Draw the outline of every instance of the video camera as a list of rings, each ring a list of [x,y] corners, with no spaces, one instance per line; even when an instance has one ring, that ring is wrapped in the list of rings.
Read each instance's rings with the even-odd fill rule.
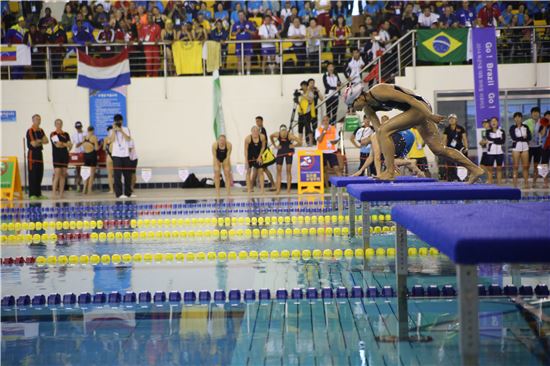
[[[299,98],[301,97],[302,93],[303,92],[299,89],[295,89],[293,93],[293,100],[295,104],[299,104]]]

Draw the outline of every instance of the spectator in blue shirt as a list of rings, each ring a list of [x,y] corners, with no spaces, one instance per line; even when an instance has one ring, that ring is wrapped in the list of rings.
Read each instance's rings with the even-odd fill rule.
[[[347,18],[348,14],[348,10],[343,1],[338,1],[332,6],[331,11],[331,17],[334,24],[339,16],[344,16],[342,17]]]
[[[221,43],[222,61],[222,68],[224,66],[227,54],[227,45],[226,41],[228,40],[229,36],[229,32],[223,28],[222,20],[217,19],[215,23],[214,27],[209,36],[209,39]]]
[[[525,20],[524,16],[525,12],[525,5],[521,4],[520,4],[518,8],[518,24],[519,26],[523,26],[525,24]]]
[[[248,6],[247,8],[249,17],[250,16],[254,16],[255,17],[259,15],[257,14],[263,13],[263,10],[262,5],[263,1],[248,1]]]
[[[204,19],[208,20],[209,22],[212,18],[212,14],[210,10],[208,10],[205,2],[201,2],[200,7],[200,9],[198,13],[199,14],[203,15]]]
[[[73,30],[73,42],[78,44],[83,45],[87,43],[93,43],[95,42],[94,38],[92,34],[83,24],[83,23],[82,19],[77,19],[75,24],[76,30]]]
[[[510,4],[508,4],[506,8],[502,13],[502,15],[504,22],[505,25],[509,25],[512,19],[513,15],[512,10],[513,12],[513,6]]]
[[[231,22],[234,23],[238,22],[239,20],[239,12],[244,11],[244,9],[240,2],[237,2],[235,5],[235,10],[231,12]]]
[[[71,29],[74,35],[74,33],[78,32],[78,28],[77,23],[79,19],[81,21],[81,25],[87,32],[92,33],[94,28],[91,24],[91,23],[85,20],[83,20],[83,18],[81,14],[77,14],[75,18],[75,21]]]
[[[214,14],[214,19],[216,20],[229,21],[229,14],[224,8],[222,3],[221,2],[216,5],[216,10]]]
[[[316,10],[311,8],[311,3],[308,1],[304,3],[304,7],[298,12],[298,15],[301,19],[303,24],[304,23],[309,24],[309,20],[312,18],[316,17]]]
[[[236,11],[238,12],[240,10],[244,10],[246,5],[244,0],[234,0],[230,2],[232,3],[231,5],[232,11]],[[238,4],[241,7],[239,8],[238,9]]]
[[[462,4],[462,8],[458,9],[456,13],[460,26],[465,27],[471,27],[474,23],[476,18],[474,10],[471,8],[468,1],[463,1]]]
[[[247,20],[243,11],[240,11],[238,14],[239,20],[233,24],[231,32],[236,38],[236,40],[251,40],[253,35],[256,33],[256,29],[253,24]],[[252,54],[253,55],[253,43],[237,43],[236,48],[236,54],[238,58],[244,57],[244,61],[246,66],[247,74],[250,75],[251,59]],[[242,63],[239,61],[238,66],[239,75],[243,73],[242,67]]]
[[[369,15],[374,18],[377,14],[381,12],[383,8],[383,4],[379,1],[375,0],[368,0],[366,6],[365,4],[363,8],[363,12],[365,15]]]
[[[459,27],[458,26],[459,22],[457,16],[453,13],[451,5],[447,5],[444,10],[444,12],[439,19],[439,21],[443,28]]]

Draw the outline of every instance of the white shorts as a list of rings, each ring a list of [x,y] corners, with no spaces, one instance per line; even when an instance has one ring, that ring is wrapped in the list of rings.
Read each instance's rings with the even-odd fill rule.
[[[527,142],[521,141],[519,141],[518,143],[517,141],[512,151],[520,152],[527,151],[529,150],[529,146]]]

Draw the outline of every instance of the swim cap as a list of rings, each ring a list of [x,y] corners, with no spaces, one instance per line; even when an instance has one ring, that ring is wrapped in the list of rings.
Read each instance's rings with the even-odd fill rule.
[[[343,95],[345,103],[350,107],[351,107],[356,99],[362,94],[363,88],[362,84],[358,83],[360,84],[351,85],[346,88]]]

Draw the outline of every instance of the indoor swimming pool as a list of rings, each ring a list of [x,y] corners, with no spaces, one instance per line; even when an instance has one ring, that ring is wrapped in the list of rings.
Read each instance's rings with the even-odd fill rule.
[[[409,239],[409,328],[412,335],[408,342],[395,342],[397,326],[395,288],[395,230],[387,205],[381,204],[372,208],[370,248],[364,250],[359,228],[354,238],[349,236],[348,217],[333,210],[329,201],[305,202],[265,199],[221,204],[212,201],[112,203],[74,203],[55,206],[38,204],[2,210],[2,358],[6,365],[169,365],[194,364],[247,365],[402,365],[460,364],[455,266],[450,260],[411,235]],[[483,265],[479,267],[481,365],[548,365],[549,322],[548,293],[548,266],[521,266],[522,287],[513,287],[511,269],[506,265]]]

